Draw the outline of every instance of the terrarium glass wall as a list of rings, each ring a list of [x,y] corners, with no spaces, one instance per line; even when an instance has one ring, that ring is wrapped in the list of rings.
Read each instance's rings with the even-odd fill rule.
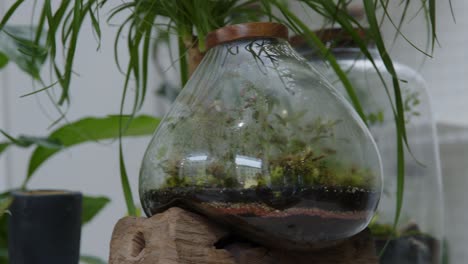
[[[210,49],[156,131],[145,155],[140,176],[140,196],[146,215],[152,215],[174,205],[195,211],[232,228],[248,238],[270,246],[303,249],[326,246],[353,235],[365,228],[374,214],[381,192],[381,167],[378,151],[370,133],[353,109],[307,61],[292,49],[286,40],[288,31],[279,24],[261,23],[260,28],[272,26],[281,32],[286,31],[282,36],[251,36],[224,42]],[[243,25],[245,32],[257,32],[259,23]],[[230,26],[228,32],[239,32],[236,26]]]
[[[384,187],[382,197],[376,214],[370,226],[371,230],[376,238],[378,248],[382,247],[389,236],[393,238],[381,259],[381,263],[440,263],[442,247],[444,213],[439,155],[435,126],[430,103],[430,99],[423,79],[416,71],[404,65],[396,63],[394,65],[400,79],[400,85],[402,89],[408,140],[411,152],[405,151],[405,166],[406,174],[403,206],[398,228],[397,234],[391,234],[393,221],[395,216],[397,179],[396,132],[391,105],[388,99],[388,95],[376,70],[372,64],[361,52],[349,36],[345,36],[340,30],[326,30],[317,33],[330,43],[331,50],[346,73],[356,92],[363,106],[371,132],[378,146],[382,158],[384,171]],[[313,49],[296,40],[296,49],[321,71],[346,98],[347,94],[333,70],[320,60]],[[387,71],[376,49],[370,46],[374,60],[387,84],[391,96],[393,92],[391,76]]]

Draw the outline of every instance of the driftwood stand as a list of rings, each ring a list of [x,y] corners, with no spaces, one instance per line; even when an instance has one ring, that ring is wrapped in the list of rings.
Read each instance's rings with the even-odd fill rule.
[[[246,242],[232,241],[220,243],[222,239],[229,236],[228,231],[199,215],[174,207],[162,213],[149,218],[126,217],[119,220],[114,229],[111,242],[109,264],[186,264],[190,263],[197,264],[235,264],[239,263],[252,264],[300,264],[304,263],[311,264],[373,264],[378,262],[372,238],[367,230],[334,247],[323,250],[310,252],[288,252],[260,247]]]

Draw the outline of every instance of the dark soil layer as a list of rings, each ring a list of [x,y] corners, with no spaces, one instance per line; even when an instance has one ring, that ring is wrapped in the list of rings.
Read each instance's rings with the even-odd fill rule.
[[[410,235],[391,240],[380,259],[380,264],[392,264],[396,263],[401,264],[436,264],[440,263],[440,248],[438,240],[426,235]],[[376,248],[379,253],[387,241],[384,239],[375,239]]]
[[[275,209],[282,210],[292,207],[317,208],[329,211],[337,211],[341,212],[374,210],[377,203],[378,193],[371,191],[354,187],[314,187],[298,189],[292,188],[282,188],[277,190],[265,187],[245,189],[230,189],[186,187],[176,187],[150,191],[143,194],[142,201],[148,216],[165,210],[173,204],[177,200],[186,200],[199,203],[204,202],[243,203],[263,203]]]
[[[297,191],[290,189],[284,189],[276,191],[268,188],[257,188],[239,190],[231,189],[203,189],[191,187],[184,188],[170,188],[148,192],[143,195],[142,202],[148,216],[161,212],[170,207],[177,206],[199,213],[230,228],[238,234],[261,244],[273,247],[286,248],[292,250],[307,250],[321,248],[336,244],[340,240],[351,236],[362,230],[375,207],[377,202],[378,194],[370,191],[354,188],[339,188],[333,189],[324,187],[304,189]]]

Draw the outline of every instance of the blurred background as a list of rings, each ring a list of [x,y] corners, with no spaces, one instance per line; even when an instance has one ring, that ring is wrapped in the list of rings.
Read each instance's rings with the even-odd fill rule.
[[[428,58],[410,46],[401,38],[392,46],[394,27],[386,23],[382,29],[394,59],[419,71],[427,83],[437,124],[443,177],[445,206],[445,233],[448,240],[452,263],[465,263],[468,258],[468,229],[464,227],[468,220],[468,166],[468,52],[466,48],[468,41],[468,0],[452,0],[456,23],[452,17],[448,1],[437,1],[438,39],[433,58]],[[126,209],[120,185],[117,144],[104,142],[100,144],[84,144],[68,150],[54,157],[39,169],[31,183],[29,188],[53,188],[77,190],[90,195],[106,195],[113,201],[83,230],[81,251],[86,254],[96,255],[106,259],[108,255],[110,237],[114,225],[119,218],[125,215]],[[72,86],[72,106],[67,115],[67,119],[72,121],[87,116],[103,116],[118,112],[124,76],[117,70],[114,60],[114,39],[117,29],[115,25],[103,23],[101,49],[97,51],[97,43],[89,23],[85,23],[81,33],[74,68],[76,73]],[[54,111],[45,95],[20,98],[20,96],[31,91],[32,80],[12,64],[0,72],[0,127],[11,134],[48,135],[48,126],[55,120]],[[154,65],[150,83],[152,90],[142,112],[153,115],[163,115],[170,103],[156,93],[163,80],[157,75],[157,69],[167,71],[164,81],[178,86],[177,70],[171,69],[172,61],[167,51],[157,52],[159,65]],[[0,191],[20,185],[26,174],[30,150],[13,148],[0,157]],[[136,202],[138,199],[138,172],[143,155],[150,137],[125,139],[125,154],[129,175]],[[403,33],[415,44],[424,47],[427,40],[426,32],[421,30],[424,19],[419,16],[403,27]],[[16,24],[31,24],[32,9],[22,8],[12,21]],[[5,0],[0,2],[0,15],[15,1]],[[399,9],[398,1],[390,1],[390,11]],[[124,61],[127,52],[122,44],[121,55]],[[320,26],[320,21],[314,21],[310,16],[311,23]]]

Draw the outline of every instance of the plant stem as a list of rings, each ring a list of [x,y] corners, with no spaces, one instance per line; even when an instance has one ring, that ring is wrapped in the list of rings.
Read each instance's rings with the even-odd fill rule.
[[[186,49],[188,53],[188,62],[189,76],[191,76],[198,66],[203,58],[204,54],[200,52],[199,46],[197,45],[198,39],[190,34],[183,37],[183,41]]]
[[[185,52],[185,47],[183,42],[182,37],[178,37],[178,48],[179,56],[180,70],[181,82],[181,86],[184,87],[187,82],[189,77],[188,72],[188,67],[186,57],[184,56]]]

